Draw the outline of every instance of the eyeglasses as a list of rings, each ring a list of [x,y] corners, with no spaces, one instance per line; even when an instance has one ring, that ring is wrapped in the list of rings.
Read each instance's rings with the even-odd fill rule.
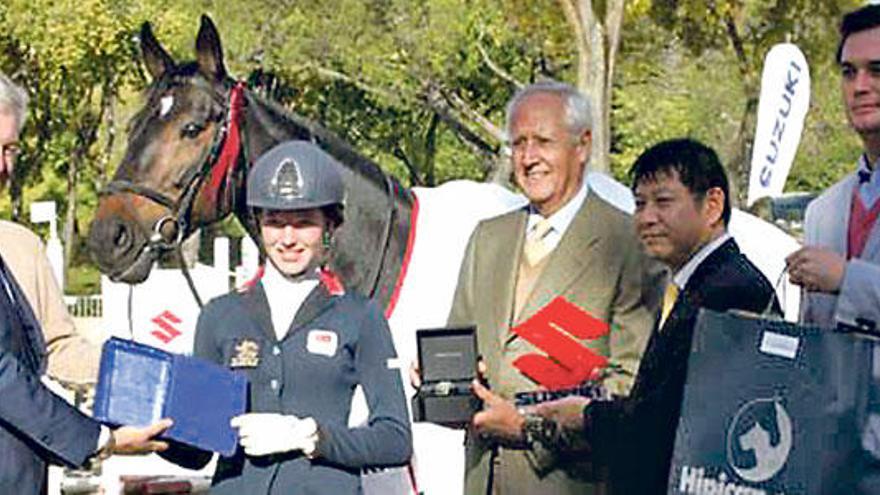
[[[14,161],[18,157],[21,152],[20,146],[16,143],[9,143],[7,144],[0,144],[0,155],[2,155],[3,159],[7,161]]]

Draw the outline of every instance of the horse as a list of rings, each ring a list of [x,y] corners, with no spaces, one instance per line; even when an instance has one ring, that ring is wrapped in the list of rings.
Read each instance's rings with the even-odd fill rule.
[[[526,205],[525,198],[499,186],[458,180],[435,188],[406,188],[327,129],[255,94],[227,74],[219,35],[212,21],[203,15],[196,40],[196,61],[177,65],[155,37],[148,22],[141,27],[140,42],[143,59],[152,81],[146,92],[144,105],[129,124],[127,149],[117,171],[102,193],[87,241],[100,270],[116,282],[139,283],[146,279],[155,261],[164,253],[179,248],[181,242],[201,227],[235,214],[252,238],[256,239],[257,227],[254,212],[245,206],[245,182],[249,168],[263,152],[283,140],[298,139],[314,141],[338,161],[347,192],[344,223],[338,231],[332,269],[338,273],[348,288],[370,296],[386,311],[407,389],[406,368],[416,355],[415,329],[444,326],[450,307],[460,264],[468,238],[478,221]],[[461,432],[427,424],[415,424],[414,429],[415,456],[418,463],[414,483],[395,471],[365,476],[364,493],[460,493],[464,468]],[[589,173],[586,180],[592,190],[622,210],[633,211],[630,189],[604,175]],[[765,244],[769,234],[763,230],[759,242]]]
[[[460,262],[469,234],[479,219],[495,215],[524,204],[523,198],[499,186],[460,181],[419,194],[405,187],[328,130],[257,95],[227,74],[219,34],[211,19],[203,15],[196,40],[196,61],[177,64],[156,39],[148,22],[141,27],[140,42],[144,62],[152,81],[145,94],[145,104],[129,123],[127,148],[115,174],[102,192],[87,241],[99,269],[112,280],[134,284],[145,281],[154,263],[164,253],[178,249],[181,242],[201,227],[235,214],[252,238],[256,240],[257,226],[254,212],[245,205],[245,185],[248,169],[262,153],[281,141],[296,139],[313,141],[344,165],[339,171],[346,185],[345,220],[336,235],[332,268],[349,288],[374,298],[389,318],[403,371],[415,354],[415,329],[444,325]],[[442,263],[434,256],[414,254],[416,228],[420,229],[420,241],[442,249]],[[432,281],[427,289],[404,281],[408,269],[422,266],[420,280]],[[406,489],[382,487],[374,493],[410,493],[409,482]],[[433,300],[431,305],[413,301],[419,293]],[[449,447],[460,451],[461,440],[456,434]],[[434,212],[441,211],[455,222],[441,222]],[[437,479],[448,487],[449,475]],[[436,451],[437,441],[433,439],[430,450]]]

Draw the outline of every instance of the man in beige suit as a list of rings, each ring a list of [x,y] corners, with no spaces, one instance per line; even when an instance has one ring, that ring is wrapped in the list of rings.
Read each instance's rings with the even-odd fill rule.
[[[589,101],[571,86],[551,81],[527,86],[516,95],[508,106],[508,129],[516,180],[530,201],[529,207],[481,222],[472,235],[462,265],[449,324],[475,324],[489,390],[475,384],[475,392],[484,400],[485,409],[474,416],[467,440],[465,491],[469,494],[570,494],[603,493],[602,476],[574,458],[557,455],[553,446],[531,441],[530,423],[507,402],[516,393],[540,388],[513,366],[514,359],[527,353],[544,353],[510,331],[559,295],[612,326],[611,334],[595,340],[584,340],[579,343],[610,359],[621,372],[610,375],[604,383],[616,394],[625,395],[655,320],[660,296],[659,269],[645,258],[634,235],[631,218],[587,189],[583,172],[591,150]]]
[[[49,356],[47,373],[62,382],[82,384],[96,380],[100,351],[99,347],[87,341],[76,329],[65,307],[61,293],[52,273],[43,245],[36,235],[24,227],[14,223],[0,220],[0,253],[21,287],[43,329]],[[15,161],[19,151],[19,135],[26,116],[27,96],[23,89],[14,84],[8,77],[0,72],[0,187],[4,187],[12,174]]]

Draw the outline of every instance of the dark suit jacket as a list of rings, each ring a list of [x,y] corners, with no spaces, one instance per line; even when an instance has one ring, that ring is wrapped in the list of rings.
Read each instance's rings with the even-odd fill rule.
[[[96,450],[100,428],[98,423],[84,415],[47,389],[40,380],[45,352],[41,330],[23,293],[0,259],[0,290],[5,291],[0,300],[0,493],[23,495],[43,493],[47,462],[58,462],[71,466],[80,466]],[[6,295],[2,277],[7,279],[14,304]]]
[[[688,281],[662,328],[653,332],[639,369],[631,395],[625,399],[591,404],[585,411],[585,427],[596,458],[610,464],[613,494],[640,495],[665,494],[687,372],[687,365],[698,308],[726,311],[734,309],[763,313],[772,299],[774,312],[780,312],[773,287],[763,275],[739,250],[734,240],[730,239],[715,250],[699,265]]]

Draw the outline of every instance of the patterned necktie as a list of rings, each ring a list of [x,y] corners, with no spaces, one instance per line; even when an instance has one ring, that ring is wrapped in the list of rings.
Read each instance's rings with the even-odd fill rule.
[[[676,284],[670,281],[667,285],[664,293],[660,324],[661,329],[662,328],[673,308],[680,292],[680,290]]]
[[[533,227],[527,237],[523,251],[526,261],[530,266],[534,266],[540,262],[552,249],[545,240],[547,234],[551,231],[553,227],[547,219],[542,218]]]

